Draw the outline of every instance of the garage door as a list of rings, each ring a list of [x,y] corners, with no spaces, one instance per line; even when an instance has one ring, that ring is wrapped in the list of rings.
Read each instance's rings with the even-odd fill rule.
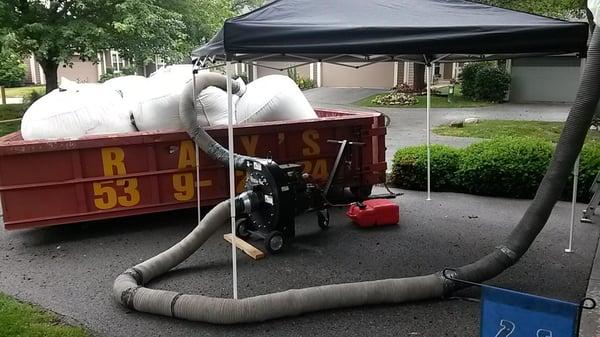
[[[545,57],[541,58],[521,59],[512,60],[512,68],[511,73],[512,79],[511,86],[510,101],[519,103],[534,102],[573,102],[575,97],[578,86],[580,74],[580,61],[575,57]]]

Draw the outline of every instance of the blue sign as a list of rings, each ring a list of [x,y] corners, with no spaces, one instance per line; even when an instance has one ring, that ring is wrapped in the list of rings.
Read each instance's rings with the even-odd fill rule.
[[[481,337],[576,337],[578,325],[580,305],[542,297],[499,288],[482,285],[481,316]]]

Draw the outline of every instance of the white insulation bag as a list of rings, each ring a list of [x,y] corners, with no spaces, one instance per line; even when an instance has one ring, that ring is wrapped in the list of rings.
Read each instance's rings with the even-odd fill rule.
[[[264,122],[270,121],[295,120],[317,118],[317,115],[306,98],[297,85],[291,78],[281,75],[270,75],[258,79],[249,83],[246,87],[246,91],[237,103],[236,107],[237,115],[237,123]]]
[[[42,97],[33,103],[24,114],[21,126],[23,140],[56,139],[64,138],[75,139],[87,135],[129,132],[135,131],[130,121],[129,112],[120,94],[115,91],[97,84],[87,84],[79,85],[69,81],[62,88],[56,89]]]
[[[600,0],[588,0],[588,7],[591,12],[592,12],[594,19],[595,24],[599,25],[600,23]]]
[[[205,116],[208,121],[209,125],[224,125],[228,124],[228,109],[227,92],[215,86],[210,86],[201,91],[197,98],[197,104],[201,104],[206,116]],[[237,120],[235,107],[239,99],[238,95],[232,95],[233,121],[236,125]]]
[[[148,82],[149,81],[146,77],[142,76],[132,75],[127,76],[123,76],[114,78],[107,81],[102,84],[104,86],[110,89],[120,92],[122,96],[125,100],[134,102],[139,101],[144,94],[145,90],[147,90]]]
[[[136,126],[140,131],[168,129],[181,129],[183,126],[179,118],[179,103],[181,98],[181,94],[185,86],[192,78],[192,70],[191,66],[185,65],[163,67],[148,78],[138,103],[135,107],[132,112]]]

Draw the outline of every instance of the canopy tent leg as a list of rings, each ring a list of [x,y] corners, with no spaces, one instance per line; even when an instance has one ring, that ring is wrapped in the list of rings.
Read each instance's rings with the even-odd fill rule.
[[[572,247],[573,239],[574,226],[576,214],[576,204],[577,200],[578,182],[580,158],[578,156],[573,169],[573,182],[571,210],[571,218],[570,225],[569,240],[569,244],[567,249],[564,251],[571,254],[573,251]]]
[[[573,188],[572,192],[571,215],[570,225],[569,240],[569,244],[567,249],[565,249],[565,252],[570,253],[574,252],[572,248],[573,239],[574,226],[576,214],[575,212],[577,198],[578,184],[579,168],[580,160],[580,156],[578,156],[574,165],[573,172]],[[582,58],[580,61],[580,75],[583,75],[586,63],[586,58]]]
[[[196,177],[197,181],[196,185],[197,187],[196,191],[197,203],[197,209],[198,225],[201,221],[200,186],[199,155],[200,149],[198,145],[194,143],[195,147],[195,153],[196,173]],[[196,110],[196,98],[195,100],[196,94],[196,74],[198,70],[198,63],[197,65],[198,60],[194,60],[193,64],[192,77],[192,88],[193,106]],[[144,69],[145,71],[145,66]]]
[[[236,227],[235,192],[235,180],[234,157],[233,118],[232,86],[231,74],[232,76],[231,62],[227,60],[226,65],[228,107],[228,130],[229,178],[230,202],[230,210],[231,230],[232,240],[231,244],[232,264],[233,288],[233,298],[238,300],[237,273],[237,261],[236,252],[237,254],[235,243],[237,241],[235,227]]]
[[[200,190],[200,176],[199,159],[199,155],[200,149],[196,144],[195,149],[195,153],[196,175],[196,190],[197,206],[197,210],[198,224],[200,223],[201,219],[201,211]]]
[[[426,66],[426,70],[427,100],[426,114],[427,132],[427,141],[426,139],[427,147],[427,201],[431,201],[431,140],[430,120],[431,98],[431,68],[432,66],[429,62]]]

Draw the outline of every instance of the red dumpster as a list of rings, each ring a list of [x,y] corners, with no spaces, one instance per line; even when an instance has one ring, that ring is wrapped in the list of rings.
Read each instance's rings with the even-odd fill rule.
[[[199,155],[200,179],[196,178],[195,146],[186,133],[179,130],[171,130],[95,136],[75,140],[39,141],[24,141],[18,131],[0,138],[0,195],[6,229],[18,229],[111,218],[192,207],[196,206],[196,183],[200,184],[200,200],[202,205],[212,205],[228,197],[228,177],[223,165],[207,157],[202,151]],[[235,152],[243,154],[272,158],[279,163],[301,163],[305,172],[309,173],[317,181],[325,183],[335,160],[340,145],[327,140],[346,140],[365,143],[359,147],[352,147],[352,165],[343,165],[334,184],[347,187],[364,187],[383,182],[385,178],[385,129],[383,115],[376,113],[317,110],[319,118],[308,120],[246,124],[235,127]],[[227,131],[225,126],[208,127],[208,131],[220,144],[227,145]],[[237,173],[237,191],[243,190],[244,171]]]

